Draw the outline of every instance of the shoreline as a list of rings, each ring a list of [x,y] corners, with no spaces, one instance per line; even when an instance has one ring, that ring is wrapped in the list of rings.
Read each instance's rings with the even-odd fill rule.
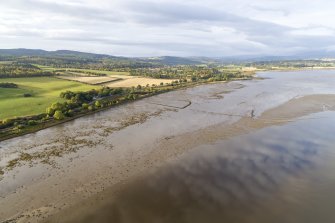
[[[335,67],[308,67],[304,68],[287,68],[271,69],[257,69],[253,71],[256,73],[256,76],[258,72],[286,72],[303,71],[315,71],[330,70],[334,70],[335,72]]]
[[[68,117],[63,120],[54,120],[54,119],[45,123],[34,126],[27,129],[26,130],[19,133],[12,133],[7,135],[1,136],[0,137],[0,142],[4,141],[18,137],[27,135],[38,132],[42,130],[50,128],[54,126],[60,125],[65,123],[70,122],[79,118],[91,115],[110,109],[123,105],[137,101],[154,96],[174,91],[186,89],[195,87],[208,84],[224,83],[236,81],[250,80],[255,79],[260,79],[254,75],[253,76],[245,78],[234,79],[227,81],[202,82],[198,82],[187,85],[165,90],[147,95],[141,96],[138,98],[134,100],[125,100],[113,105],[97,109],[93,111],[88,111],[84,113],[76,115],[72,117]],[[0,132],[1,134],[1,129]]]
[[[101,153],[97,151],[98,156],[80,155],[83,151],[74,153],[81,158],[76,161],[66,161],[66,166],[59,168],[51,168],[50,175],[31,185],[27,185],[8,195],[2,195],[4,199],[0,206],[5,211],[9,211],[18,214],[7,216],[6,220],[16,220],[13,222],[85,222],[86,216],[94,213],[98,213],[105,204],[113,201],[113,197],[127,185],[146,175],[148,171],[154,170],[159,168],[170,160],[173,160],[182,154],[200,145],[210,144],[218,140],[227,140],[241,135],[248,134],[267,127],[283,125],[296,120],[307,115],[323,111],[322,107],[323,103],[329,105],[328,110],[335,111],[335,95],[310,95],[299,98],[293,99],[272,109],[267,110],[259,118],[243,117],[237,121],[227,125],[218,124],[194,131],[192,131],[167,139],[159,139],[152,147],[157,148],[144,155],[141,151],[140,153],[126,164],[122,165],[115,169],[104,165],[109,159],[106,155],[111,152]],[[92,166],[83,173],[81,168],[95,161],[94,160],[100,161],[94,166]],[[122,176],[116,177],[119,171],[126,171]],[[25,205],[29,206],[23,212],[21,205]],[[30,199],[31,195],[36,198],[33,203]],[[79,162],[87,159],[87,161],[78,166]],[[66,170],[70,164],[73,171]],[[64,183],[59,182],[59,177],[63,179]],[[75,175],[76,181],[72,182],[71,180]],[[65,191],[58,195],[56,191]],[[146,165],[147,161],[151,164]],[[66,160],[65,156],[62,160]],[[55,184],[57,187],[51,186]]]
[[[97,109],[93,111],[87,111],[84,113],[79,114],[72,117],[68,117],[64,120],[52,120],[42,124],[39,124],[35,126],[29,127],[23,131],[18,133],[12,133],[2,136],[0,131],[0,142],[33,133],[35,133],[48,128],[70,122],[79,118],[97,113],[113,108],[129,103],[141,100],[142,99],[169,92],[179,90],[190,88],[202,85],[229,82],[233,81],[254,80],[259,80],[264,79],[257,76],[257,73],[268,72],[287,72],[296,71],[331,70],[335,70],[335,67],[320,67],[314,68],[310,68],[302,69],[301,68],[293,69],[290,68],[286,69],[285,68],[279,69],[264,69],[254,70],[252,75],[241,78],[232,79],[227,81],[213,81],[197,82],[180,86],[171,89],[167,89],[160,92],[152,93],[151,94],[142,96],[134,100],[130,101],[131,100],[122,101],[116,104],[102,108]],[[22,116],[25,117],[27,116]]]
[[[69,212],[80,217],[88,213],[101,207],[99,199],[117,188],[122,188],[134,179],[150,171],[160,167],[197,147],[255,132],[263,128],[282,125],[299,120],[306,115],[319,112],[335,110],[335,96],[332,91],[328,94],[322,92],[310,95],[308,91],[303,95],[294,96],[290,95],[284,100],[279,100],[272,94],[265,94],[273,87],[265,88],[269,83],[261,81],[256,81],[245,84],[233,81],[222,85],[208,84],[190,91],[170,92],[152,99],[132,101],[125,106],[117,106],[116,109],[106,110],[101,115],[93,116],[51,129],[32,136],[6,141],[1,145],[4,149],[0,158],[0,165],[3,166],[12,160],[16,161],[20,154],[27,154],[27,160],[20,161],[11,169],[5,169],[4,175],[0,179],[0,221],[25,222],[66,222],[70,217]],[[177,105],[181,108],[187,105],[187,99],[193,103],[185,109],[175,109],[166,107],[166,105]],[[50,157],[49,163],[44,162],[46,152],[54,156]],[[167,103],[163,106],[154,104],[163,100]],[[276,103],[270,104],[263,100],[272,100]],[[90,206],[91,202],[97,204],[95,209]],[[253,117],[250,113],[253,109],[257,110]],[[113,199],[114,191],[109,197]],[[249,93],[251,97],[245,97]],[[280,92],[281,88],[275,92]]]

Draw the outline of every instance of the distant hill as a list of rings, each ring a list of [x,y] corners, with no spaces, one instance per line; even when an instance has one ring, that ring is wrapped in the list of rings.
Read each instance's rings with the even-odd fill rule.
[[[49,51],[37,49],[25,49],[21,48],[19,49],[0,49],[0,55],[3,56],[14,56],[18,57],[27,56],[48,57],[46,56],[53,57],[73,57],[92,58],[118,58],[111,56],[102,54],[98,54],[82,52],[66,50]]]
[[[151,57],[145,58],[147,57],[140,58],[120,57],[103,54],[98,54],[66,50],[49,51],[37,49],[24,49],[0,49],[0,56],[7,57],[45,57],[68,58],[77,58],[97,60],[102,59],[109,59],[115,61],[123,61],[121,62],[127,61],[137,63],[135,62],[142,63],[153,63],[165,65],[194,65],[203,63],[201,60],[193,58],[188,58],[168,56],[158,57]]]
[[[335,52],[325,52],[321,51],[310,52],[289,56],[246,56],[218,57],[214,58],[208,57],[180,57],[172,56],[150,57],[121,57],[104,54],[98,54],[67,50],[48,51],[39,49],[27,49],[21,48],[19,49],[0,49],[0,57],[31,57],[42,58],[74,59],[78,61],[85,61],[89,60],[91,62],[112,61],[113,63],[128,64],[140,64],[167,65],[189,65],[212,64],[248,63],[252,62],[275,61],[306,60],[310,59],[331,58],[335,58]]]
[[[168,56],[163,56],[161,57],[143,58],[144,61],[150,61],[158,63],[160,63],[168,65],[195,65],[203,63],[201,60],[194,58],[195,59],[189,58],[180,57]]]

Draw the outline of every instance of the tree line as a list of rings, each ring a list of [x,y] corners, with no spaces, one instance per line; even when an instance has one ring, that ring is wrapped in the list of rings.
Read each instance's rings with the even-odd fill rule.
[[[0,64],[0,78],[7,78],[26,77],[35,77],[46,76],[50,76],[55,75],[51,72],[46,72],[35,66],[30,64],[14,62],[15,63],[5,64]]]
[[[0,88],[18,88],[18,85],[14,83],[2,82],[4,83],[0,83]]]

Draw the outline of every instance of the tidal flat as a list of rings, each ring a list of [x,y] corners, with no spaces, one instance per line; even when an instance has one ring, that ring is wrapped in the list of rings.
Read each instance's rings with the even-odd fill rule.
[[[254,80],[209,84],[162,94],[107,110],[28,135],[0,142],[0,222],[110,222],[160,222],[205,222],[209,219],[213,222],[231,221],[246,222],[314,222],[317,217],[327,223],[335,218],[331,210],[335,196],[330,189],[335,182],[335,176],[332,172],[335,155],[332,147],[334,140],[331,135],[334,126],[335,94],[335,70],[321,71],[267,72],[257,73],[264,80]],[[313,213],[313,219],[307,212]]]

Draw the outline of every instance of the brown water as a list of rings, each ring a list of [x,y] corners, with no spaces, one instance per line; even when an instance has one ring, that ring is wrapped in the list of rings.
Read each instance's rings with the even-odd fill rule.
[[[295,223],[314,222],[335,223],[333,211],[335,204],[335,163],[333,130],[335,126],[335,71],[302,71],[298,72],[269,72],[258,74],[267,79],[206,85],[160,95],[108,110],[32,134],[0,143],[0,167],[4,167],[8,161],[14,159],[22,152],[41,155],[53,150],[62,151],[60,156],[50,157],[47,164],[44,159],[35,159],[31,162],[21,162],[11,170],[6,170],[0,181],[0,221],[8,219],[19,219],[23,222],[37,222],[43,220],[40,216],[55,215],[47,222],[242,222],[290,222]]]

